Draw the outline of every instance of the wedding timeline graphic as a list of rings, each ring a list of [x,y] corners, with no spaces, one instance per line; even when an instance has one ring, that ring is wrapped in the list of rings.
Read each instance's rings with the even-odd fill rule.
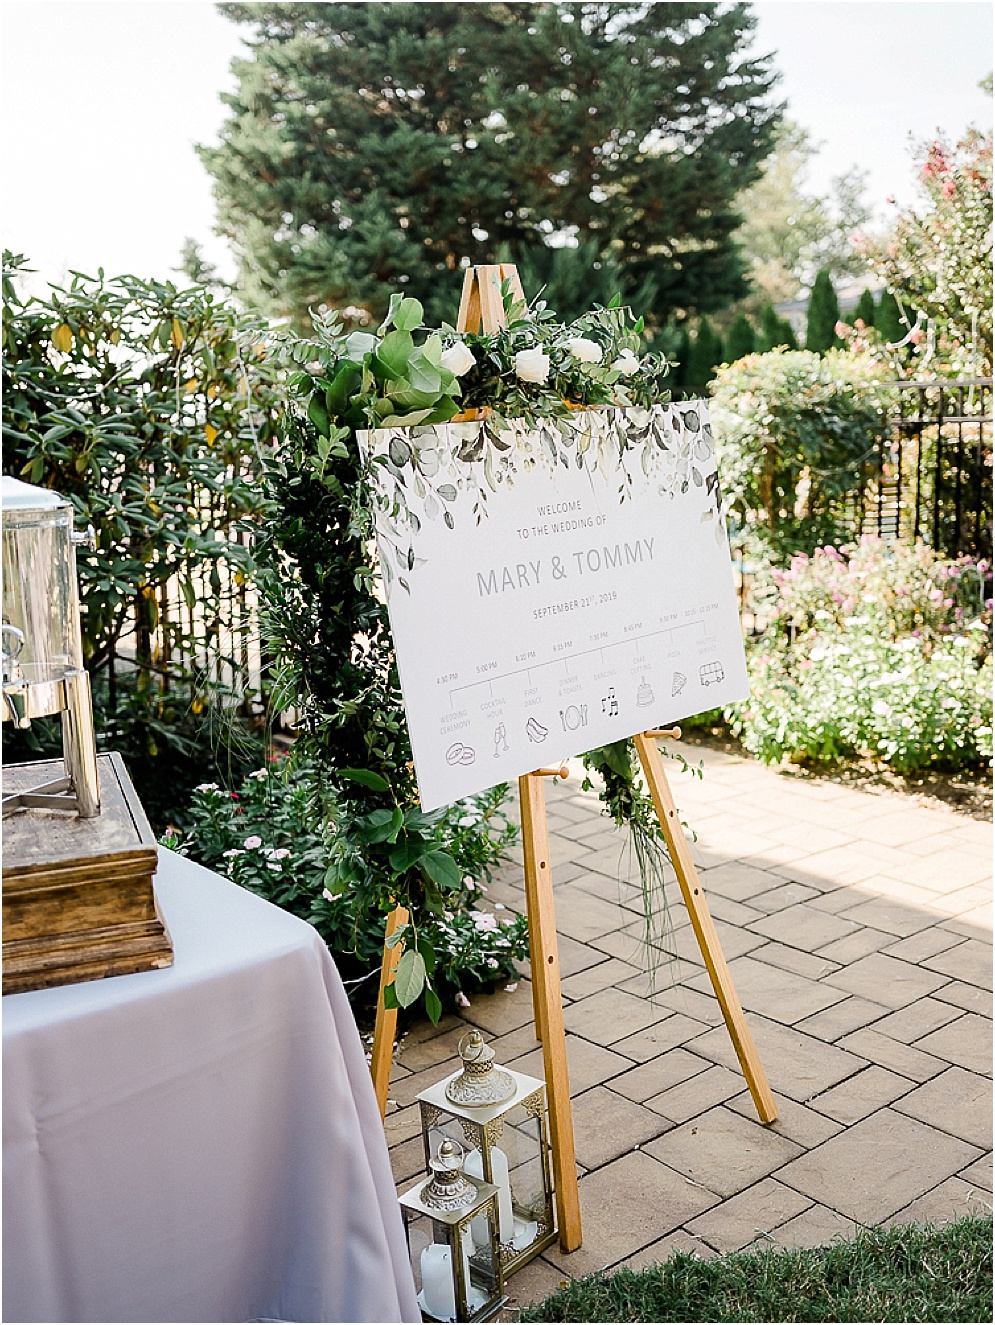
[[[428,811],[544,764],[748,696],[747,676],[711,432],[704,403],[578,411],[568,419],[463,423],[379,430],[359,435],[370,463],[380,566],[392,627],[422,806]]]

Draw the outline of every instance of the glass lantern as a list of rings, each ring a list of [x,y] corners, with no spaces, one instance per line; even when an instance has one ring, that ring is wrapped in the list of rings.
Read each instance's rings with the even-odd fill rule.
[[[433,1177],[423,1180],[399,1197],[408,1248],[414,1274],[418,1302],[425,1319],[443,1322],[487,1320],[506,1304],[498,1245],[498,1190],[493,1184],[468,1179],[463,1171],[464,1149],[457,1143],[445,1137],[428,1164]]]
[[[83,664],[75,554],[76,544],[92,542],[93,533],[77,534],[73,532],[73,507],[57,493],[2,476],[2,605],[3,721],[25,729],[33,718],[61,714],[66,776],[3,801],[3,816],[23,807],[69,809],[86,818],[99,814],[99,792],[89,679]]]
[[[426,1159],[446,1138],[470,1146],[464,1166],[466,1174],[492,1184],[498,1188],[498,1239],[502,1273],[506,1279],[552,1243],[556,1237],[544,1082],[495,1065],[493,1051],[474,1028],[458,1043],[462,1069],[418,1095]],[[482,1226],[474,1231],[484,1237]]]

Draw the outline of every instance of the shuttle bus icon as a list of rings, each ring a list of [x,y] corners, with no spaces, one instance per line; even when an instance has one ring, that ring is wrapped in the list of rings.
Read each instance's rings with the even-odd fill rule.
[[[724,670],[720,661],[712,661],[701,666],[699,672],[701,684],[706,687],[713,683],[718,683],[724,680]]]

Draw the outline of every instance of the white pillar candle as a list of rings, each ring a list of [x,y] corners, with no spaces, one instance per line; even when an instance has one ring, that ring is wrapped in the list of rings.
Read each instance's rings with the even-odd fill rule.
[[[498,1147],[492,1147],[490,1151],[492,1175],[492,1181],[498,1189],[499,1225],[499,1238],[502,1243],[510,1243],[514,1236],[514,1222],[508,1162],[506,1154]],[[472,1149],[464,1164],[464,1171],[468,1176],[485,1181],[481,1151]],[[481,1247],[488,1242],[485,1216],[479,1216],[472,1221],[475,1242]]]
[[[424,1249],[421,1254],[421,1270],[424,1306],[427,1312],[438,1320],[454,1322],[456,1313],[455,1290],[452,1268],[450,1247],[434,1243]]]

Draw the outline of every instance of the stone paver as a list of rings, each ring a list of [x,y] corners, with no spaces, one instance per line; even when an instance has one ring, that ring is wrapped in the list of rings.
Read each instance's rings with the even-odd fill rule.
[[[552,1246],[507,1284],[512,1309],[542,1298],[569,1277],[614,1266],[652,1264],[681,1249],[709,1257],[753,1244],[806,1248],[851,1235],[859,1224],[941,1221],[991,1205],[992,1060],[991,831],[988,825],[906,798],[778,772],[710,749],[685,747],[684,753],[706,773],[700,781],[667,770],[682,817],[698,835],[692,849],[736,990],[780,1111],[777,1121],[761,1126],[674,879],[667,875],[672,927],[662,940],[656,984],[646,976],[638,882],[626,841],[601,814],[596,795],[579,792],[579,776],[548,788],[551,852],[584,1242],[572,1255]],[[437,1029],[416,1023],[398,1046],[386,1127],[396,1181],[410,1183],[423,1164],[415,1095],[456,1067],[456,1043],[469,1022],[482,1028],[502,1064],[542,1077],[527,971],[514,992],[475,996],[462,1018],[446,1017]],[[515,861],[496,872],[487,899],[518,911],[525,909],[519,849]]]
[[[645,1150],[694,1182],[723,1197],[730,1196],[780,1168],[800,1152],[797,1145],[759,1124],[721,1106],[691,1120],[646,1145]]]
[[[778,1179],[806,1196],[817,1199],[850,1218],[865,1224],[877,1224],[911,1203],[978,1157],[978,1149],[962,1140],[936,1130],[889,1109],[883,1109],[849,1127],[820,1146],[783,1166],[778,1172]]]
[[[992,1084],[990,1079],[953,1067],[903,1098],[895,1107],[904,1114],[990,1151],[992,1147]]]
[[[671,1125],[663,1117],[599,1085],[574,1100],[573,1110],[576,1156],[578,1163],[587,1169],[597,1169],[661,1135]]]
[[[768,1178],[718,1205],[689,1223],[689,1230],[723,1253],[739,1250],[770,1236],[770,1230],[784,1223],[793,1216],[800,1214],[811,1205],[807,1198]]]
[[[576,1252],[565,1254],[555,1245],[544,1254],[548,1260],[574,1277],[600,1268],[608,1256],[610,1264],[615,1264],[685,1224],[694,1216],[719,1201],[715,1195],[689,1183],[681,1176],[640,1150],[581,1178],[579,1188],[584,1220],[584,1244]]]

